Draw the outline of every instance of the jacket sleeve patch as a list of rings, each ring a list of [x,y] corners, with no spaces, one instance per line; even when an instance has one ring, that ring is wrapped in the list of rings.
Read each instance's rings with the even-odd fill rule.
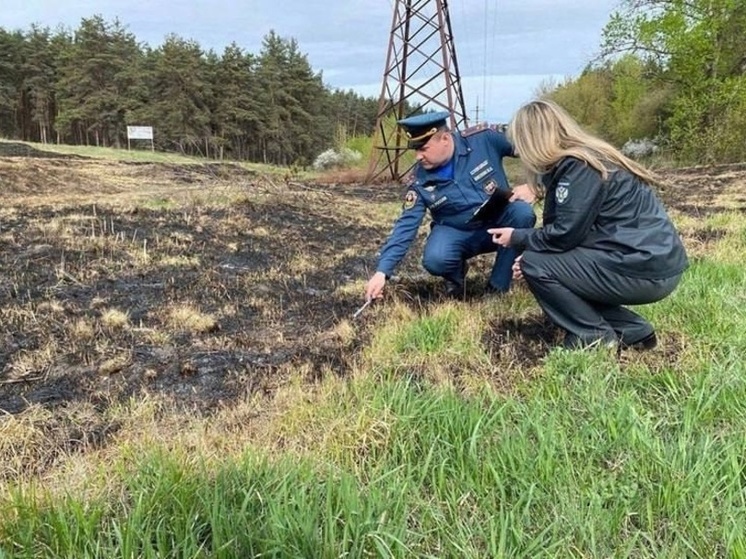
[[[565,181],[561,181],[563,182],[559,182],[555,192],[555,197],[558,204],[564,204],[568,198],[569,194],[569,189],[570,183]]]
[[[417,194],[415,190],[408,190],[405,195],[404,200],[402,206],[402,210],[408,210],[412,208],[415,204],[417,200]]]

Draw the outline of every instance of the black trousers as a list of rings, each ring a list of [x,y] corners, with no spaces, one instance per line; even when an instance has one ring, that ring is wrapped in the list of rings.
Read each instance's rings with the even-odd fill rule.
[[[598,263],[604,254],[599,251],[579,247],[566,252],[551,253],[524,251],[521,268],[529,288],[548,317],[580,344],[591,344],[599,341],[629,344],[634,344],[654,332],[653,326],[638,314],[622,306],[652,303],[662,299],[671,293],[679,283],[682,273],[666,279],[643,279],[625,276],[602,266]]]

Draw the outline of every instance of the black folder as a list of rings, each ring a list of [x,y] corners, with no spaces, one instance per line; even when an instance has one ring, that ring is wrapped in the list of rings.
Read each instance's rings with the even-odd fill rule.
[[[468,223],[480,222],[487,222],[492,221],[498,218],[506,208],[513,193],[511,190],[496,190],[487,200],[480,205],[468,221]]]

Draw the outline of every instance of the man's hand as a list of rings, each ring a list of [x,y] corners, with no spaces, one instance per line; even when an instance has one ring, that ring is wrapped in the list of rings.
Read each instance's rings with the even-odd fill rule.
[[[532,205],[536,200],[536,195],[534,191],[528,184],[524,183],[525,184],[518,185],[512,188],[513,193],[510,199],[511,202],[518,200],[524,201]]]
[[[493,243],[497,244],[503,247],[509,247],[514,228],[506,227],[504,228],[492,228],[487,230],[488,233],[492,235],[492,239]]]
[[[386,282],[386,275],[382,272],[378,271],[369,280],[366,286],[365,293],[365,301],[379,298],[383,296],[383,292]]]
[[[512,266],[512,276],[513,280],[519,280],[523,279],[523,274],[520,266],[520,262],[523,256],[524,255],[519,255],[515,260]]]

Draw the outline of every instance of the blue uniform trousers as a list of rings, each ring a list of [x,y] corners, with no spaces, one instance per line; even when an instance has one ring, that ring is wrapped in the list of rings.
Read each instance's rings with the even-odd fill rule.
[[[423,257],[423,265],[428,272],[459,285],[463,285],[465,271],[464,264],[466,260],[480,254],[497,252],[496,259],[489,280],[489,287],[499,292],[505,292],[509,289],[512,279],[512,264],[520,252],[513,248],[498,247],[487,232],[488,228],[497,227],[530,228],[534,226],[536,219],[532,206],[522,201],[516,201],[509,204],[505,210],[496,221],[474,230],[464,230],[441,224],[434,224],[425,246]]]

